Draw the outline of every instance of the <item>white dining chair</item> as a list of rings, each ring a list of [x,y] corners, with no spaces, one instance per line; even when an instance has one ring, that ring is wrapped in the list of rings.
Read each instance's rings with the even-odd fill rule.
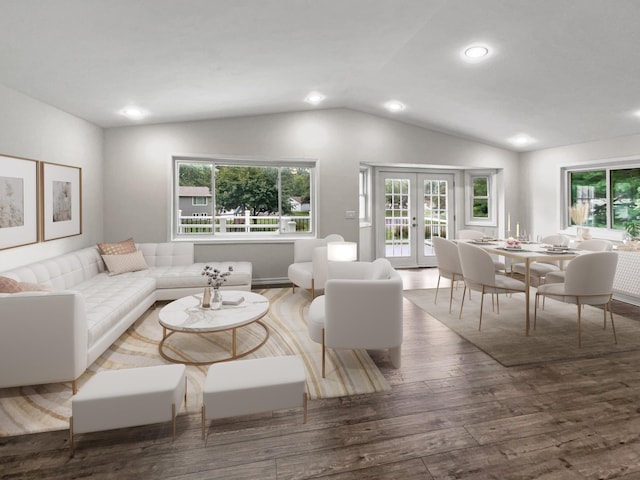
[[[530,277],[534,277],[538,279],[538,284],[542,283],[545,278],[549,273],[561,271],[561,264],[556,261],[537,261],[530,264]],[[555,234],[544,237],[541,241],[542,244],[557,246],[568,246],[571,238],[563,234]],[[526,274],[526,266],[522,261],[517,263],[512,263],[511,268],[512,273]]]
[[[461,318],[467,289],[479,291],[481,295],[479,322],[479,330],[481,330],[484,294],[495,294],[497,299],[496,302],[499,315],[499,294],[521,293],[525,293],[526,287],[524,283],[508,276],[500,275],[496,275],[492,260],[489,254],[482,249],[471,244],[460,242],[458,248],[465,284],[460,310],[459,318]]]
[[[457,237],[460,240],[481,240],[484,238],[484,234],[480,231],[469,229],[458,230]],[[506,263],[491,256],[492,260],[494,264],[494,269],[497,271],[503,271],[506,273]]]
[[[463,281],[463,275],[457,245],[453,241],[439,237],[433,237],[432,240],[438,268],[438,278],[434,303],[438,303],[437,302],[441,277],[451,280],[450,292],[449,313],[451,313],[454,286],[457,281]]]
[[[618,257],[617,252],[604,252],[595,252],[581,255],[573,259],[568,265],[564,283],[551,283],[542,285],[537,289],[534,316],[534,332],[536,328],[538,296],[542,296],[563,302],[577,305],[578,341],[578,347],[581,348],[581,313],[583,305],[603,305],[604,326],[606,330],[606,323],[607,311],[609,311],[615,344],[617,341],[614,320],[611,308],[611,303],[613,292],[613,283],[615,275]]]
[[[581,242],[576,248],[576,250],[596,252],[594,251],[611,251],[613,247],[613,243],[610,241],[602,239],[589,239]],[[545,277],[545,283],[560,283],[565,281],[566,270],[549,272]]]
[[[485,237],[484,236],[483,232],[477,230],[467,229],[462,229],[464,230],[459,230],[457,234],[457,238],[461,240],[481,240]]]

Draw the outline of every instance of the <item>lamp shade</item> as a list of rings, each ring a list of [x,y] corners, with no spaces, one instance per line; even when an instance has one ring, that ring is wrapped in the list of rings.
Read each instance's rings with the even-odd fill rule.
[[[337,261],[346,262],[353,261],[357,260],[357,243],[353,242],[329,242],[327,245],[327,259],[330,261]]]

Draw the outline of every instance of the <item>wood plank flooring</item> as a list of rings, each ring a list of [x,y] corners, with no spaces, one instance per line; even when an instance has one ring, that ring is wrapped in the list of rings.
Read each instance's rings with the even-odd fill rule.
[[[4,479],[24,478],[167,479],[250,479],[283,480],[322,478],[335,480],[360,479],[609,479],[640,480],[640,351],[552,364],[505,368],[406,300],[402,369],[393,369],[382,351],[371,354],[393,387],[391,392],[309,402],[309,422],[303,425],[301,409],[210,422],[206,445],[200,437],[200,415],[179,416],[176,442],[172,442],[169,423],[78,436],[75,458],[69,458],[67,430],[0,439],[0,477]],[[406,288],[435,287],[436,269],[402,270]],[[640,322],[640,308],[619,303],[616,308]]]

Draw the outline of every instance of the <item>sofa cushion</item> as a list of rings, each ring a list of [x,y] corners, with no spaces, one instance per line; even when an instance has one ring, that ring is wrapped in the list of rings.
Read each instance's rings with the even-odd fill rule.
[[[369,275],[369,279],[374,280],[383,280],[391,278],[393,269],[387,259],[381,258],[373,261],[371,265],[371,269]]]
[[[127,254],[136,252],[136,247],[133,238],[130,238],[124,241],[111,243],[98,243],[97,245],[101,255],[116,255]]]
[[[104,263],[96,246],[86,248],[38,262],[16,268],[2,274],[18,281],[34,283],[47,286],[57,290],[64,290],[75,289],[76,285],[89,279],[105,270]]]
[[[133,253],[114,255],[101,255],[109,271],[109,275],[116,275],[129,272],[132,272],[149,269],[141,251],[136,251]]]
[[[150,270],[151,275],[156,278],[157,289],[207,286],[208,277],[202,274],[205,265],[209,265],[222,271],[227,271],[229,266],[233,266],[233,272],[227,279],[222,286],[229,287],[243,285],[251,285],[252,277],[252,264],[249,262],[217,262],[197,263],[183,266],[179,265],[174,266],[154,267]]]
[[[309,308],[308,315],[308,322],[307,324],[309,336],[315,343],[322,343],[323,330],[325,327],[325,296],[323,295],[315,298],[312,302]]]
[[[47,286],[35,283],[27,282],[19,282],[19,284],[23,291],[27,292],[28,291],[53,291],[53,289]]]
[[[150,267],[164,267],[181,265],[185,266],[194,264],[194,244],[190,242],[173,242],[169,243],[141,243],[136,246],[142,251],[146,261]]]
[[[16,293],[24,291],[24,290],[16,280],[6,277],[0,275],[0,293]]]
[[[102,273],[81,284],[77,285],[77,290],[84,296],[88,333],[88,347],[90,347],[132,310],[136,308],[144,299],[153,294],[156,284],[155,279],[149,276],[144,276],[137,273],[127,273],[116,276],[112,276]]]

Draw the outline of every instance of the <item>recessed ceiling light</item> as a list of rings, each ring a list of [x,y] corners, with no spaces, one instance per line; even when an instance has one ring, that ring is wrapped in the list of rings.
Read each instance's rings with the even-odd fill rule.
[[[311,92],[306,96],[305,101],[306,102],[313,105],[317,105],[321,103],[326,97],[322,94],[318,92],[314,91],[315,92]]]
[[[394,113],[402,111],[406,109],[406,105],[403,103],[399,101],[395,100],[387,101],[384,105],[386,109],[390,112]]]
[[[142,119],[145,115],[145,113],[141,108],[133,106],[131,106],[124,108],[121,112],[121,114],[133,120],[137,120]]]
[[[477,58],[486,56],[489,52],[488,48],[483,46],[471,46],[466,49],[464,53],[467,57],[473,58]]]
[[[490,50],[488,46],[483,44],[474,44],[468,46],[461,51],[461,56],[466,62],[473,63],[480,62],[484,60],[490,56]]]
[[[535,139],[526,134],[518,134],[508,139],[507,141],[515,146],[519,146],[519,147],[523,146],[528,145],[535,142]]]

